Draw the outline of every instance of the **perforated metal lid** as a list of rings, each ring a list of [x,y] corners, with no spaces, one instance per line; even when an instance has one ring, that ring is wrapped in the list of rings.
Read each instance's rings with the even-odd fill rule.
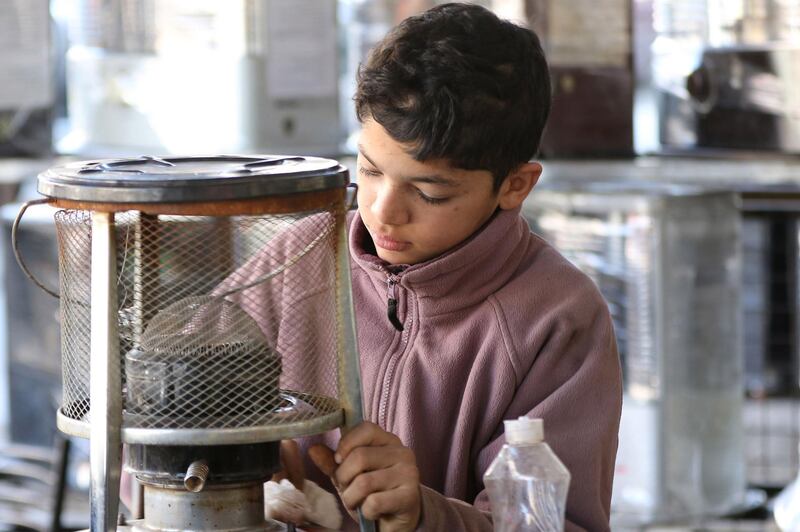
[[[223,155],[217,156],[167,157],[145,157],[77,162],[50,169],[39,175],[38,188],[40,193],[51,198],[84,202],[137,203],[209,202],[231,200],[243,200],[268,196],[276,196],[306,192],[316,192],[345,187],[348,182],[348,171],[335,160],[315,157],[268,155],[240,156]]]

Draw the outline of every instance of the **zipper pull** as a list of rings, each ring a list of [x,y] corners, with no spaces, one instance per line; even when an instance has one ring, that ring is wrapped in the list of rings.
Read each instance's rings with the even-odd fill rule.
[[[389,275],[387,280],[388,288],[388,319],[397,331],[403,331],[404,329],[402,322],[398,319],[397,312],[396,285],[399,279],[394,275]]]

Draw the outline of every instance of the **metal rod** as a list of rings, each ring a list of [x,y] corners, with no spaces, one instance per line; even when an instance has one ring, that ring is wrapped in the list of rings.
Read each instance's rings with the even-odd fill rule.
[[[116,530],[118,512],[121,463],[121,416],[122,406],[119,343],[117,331],[118,314],[114,215],[110,213],[92,212],[91,306],[90,397],[90,435],[91,505],[90,526],[91,532],[110,532]]]
[[[352,299],[350,265],[348,250],[347,230],[345,220],[347,210],[343,209],[338,213],[336,221],[339,241],[337,248],[337,285],[338,297],[342,309],[340,338],[342,342],[340,349],[341,357],[339,363],[338,379],[339,393],[344,411],[344,420],[343,433],[351,429],[363,421],[363,410],[360,371],[360,361],[355,326],[354,310]],[[362,532],[375,532],[376,528],[375,523],[364,518],[359,507],[358,512],[359,527]]]
[[[157,294],[161,293],[159,273],[160,239],[158,216],[139,212],[134,231],[134,268],[133,285],[134,317],[133,328],[134,336],[133,341],[136,346],[141,345],[141,337],[149,322],[155,314],[155,303],[157,299]]]
[[[55,492],[52,509],[50,532],[62,532],[62,514],[64,503],[64,498],[67,487],[67,473],[68,469],[71,445],[71,441],[67,435],[57,435],[57,461],[56,468],[57,476],[55,488]]]
[[[341,211],[337,216],[336,222],[339,242],[337,248],[337,295],[342,309],[340,338],[342,343],[340,350],[341,356],[338,369],[338,381],[339,393],[344,412],[344,427],[345,431],[354,427],[363,421],[363,413],[359,353],[358,349],[351,289],[351,281],[345,213]]]

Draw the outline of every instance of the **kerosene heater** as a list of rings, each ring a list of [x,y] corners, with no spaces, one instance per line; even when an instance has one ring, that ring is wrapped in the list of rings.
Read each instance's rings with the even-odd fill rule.
[[[279,441],[353,426],[362,420],[360,378],[351,298],[345,222],[349,202],[347,170],[335,161],[321,158],[285,156],[217,156],[209,157],[147,157],[79,162],[48,170],[39,176],[38,189],[59,210],[55,215],[59,247],[63,385],[63,402],[58,412],[58,428],[69,435],[90,438],[91,486],[91,531],[129,530],[262,531],[279,526],[264,519],[263,483],[279,468]],[[125,468],[144,485],[144,518],[118,526],[119,490],[123,442],[128,448]],[[362,530],[372,525],[362,520]]]

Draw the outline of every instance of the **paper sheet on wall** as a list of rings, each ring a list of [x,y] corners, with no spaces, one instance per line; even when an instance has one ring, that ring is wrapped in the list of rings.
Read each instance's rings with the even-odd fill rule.
[[[336,4],[334,0],[267,0],[267,88],[269,96],[273,99],[321,98],[336,96],[337,90],[337,63]]]
[[[8,109],[46,106],[52,101],[49,54],[49,0],[0,0],[0,110]]]

